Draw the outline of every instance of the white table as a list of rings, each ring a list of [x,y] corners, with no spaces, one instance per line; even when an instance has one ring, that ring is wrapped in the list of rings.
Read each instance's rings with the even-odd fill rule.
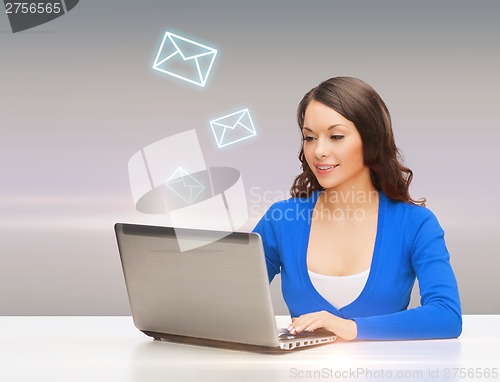
[[[464,316],[464,329],[461,338],[447,340],[350,342],[338,341],[332,344],[284,354],[266,354],[179,344],[153,340],[143,334],[134,327],[131,317],[0,317],[0,381],[63,381],[67,382],[120,381],[148,382],[153,381],[234,381],[239,382],[294,381],[500,381],[500,315],[471,316]],[[287,317],[279,317],[283,321],[287,321]]]

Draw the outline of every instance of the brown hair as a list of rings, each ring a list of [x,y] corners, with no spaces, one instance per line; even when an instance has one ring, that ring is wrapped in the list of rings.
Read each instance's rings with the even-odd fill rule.
[[[395,143],[389,111],[378,93],[369,85],[361,80],[351,77],[336,77],[325,81],[308,92],[299,103],[297,113],[297,119],[300,130],[302,131],[306,109],[311,100],[316,100],[333,109],[349,120],[353,122],[361,137],[363,146],[363,158],[365,165],[369,166],[372,183],[376,189],[383,192],[391,199],[419,205],[425,205],[426,199],[413,200],[409,193],[409,187],[413,177],[413,172],[403,165],[400,153]],[[292,197],[307,197],[314,191],[323,189],[312,172],[305,159],[303,148],[302,146],[298,157],[302,164],[302,173],[297,176],[290,190]]]

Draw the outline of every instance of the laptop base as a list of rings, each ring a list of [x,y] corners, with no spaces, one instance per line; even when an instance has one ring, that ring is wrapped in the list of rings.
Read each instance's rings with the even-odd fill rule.
[[[289,338],[280,339],[280,343],[278,347],[272,347],[240,343],[225,341],[178,335],[140,330],[146,335],[153,338],[156,341],[160,341],[197,346],[220,348],[238,351],[246,351],[270,354],[286,353],[306,348],[310,346],[317,346],[331,343],[336,340],[336,336],[328,331],[328,334],[324,331],[316,333],[310,333],[294,336],[290,335]]]

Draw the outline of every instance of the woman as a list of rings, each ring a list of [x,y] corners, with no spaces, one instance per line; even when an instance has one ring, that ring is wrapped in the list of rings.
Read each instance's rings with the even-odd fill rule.
[[[347,77],[336,77],[323,82],[305,95],[298,107],[298,123],[304,140],[299,156],[303,172],[296,178],[291,190],[292,198],[278,202],[271,206],[254,230],[262,236],[270,282],[276,274],[281,273],[283,295],[292,316],[292,322],[288,329],[292,334],[324,328],[344,339],[422,339],[458,337],[462,331],[461,308],[456,280],[450,264],[443,231],[433,213],[425,207],[425,200],[413,200],[408,193],[413,172],[400,162],[392,131],[390,115],[383,101],[373,88],[359,79]],[[415,278],[419,281],[422,306],[407,310]]]

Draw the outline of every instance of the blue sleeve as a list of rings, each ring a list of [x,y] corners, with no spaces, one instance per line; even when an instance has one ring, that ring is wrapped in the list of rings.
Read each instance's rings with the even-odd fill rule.
[[[461,308],[457,283],[449,261],[449,257],[444,238],[444,232],[433,213],[424,207],[421,207],[423,217],[410,222],[409,236],[405,238],[411,242],[411,264],[418,279],[420,291],[420,307],[385,315],[360,318],[354,318],[357,324],[358,330],[357,339],[364,340],[377,339],[398,340],[442,338],[449,338],[458,337],[461,333],[462,327]]]
[[[255,227],[253,231],[259,234],[262,238],[268,273],[270,283],[276,275],[280,273],[281,263],[279,252],[279,239],[277,234],[278,230],[276,226],[278,222],[272,219],[274,206],[271,206]]]

